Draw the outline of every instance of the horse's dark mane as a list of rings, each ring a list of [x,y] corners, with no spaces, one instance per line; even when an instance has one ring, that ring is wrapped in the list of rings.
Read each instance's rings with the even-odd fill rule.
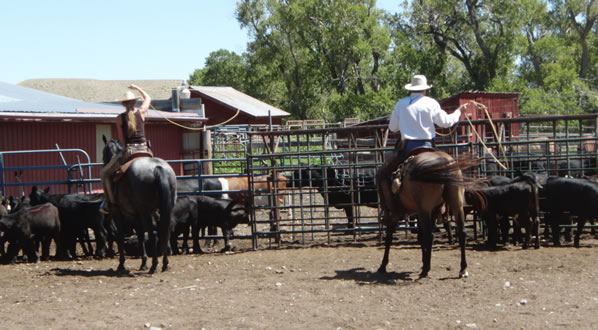
[[[117,154],[123,151],[124,149],[122,145],[120,143],[118,139],[111,139],[111,140],[107,142],[103,151],[103,160],[105,164],[109,162],[115,154]]]

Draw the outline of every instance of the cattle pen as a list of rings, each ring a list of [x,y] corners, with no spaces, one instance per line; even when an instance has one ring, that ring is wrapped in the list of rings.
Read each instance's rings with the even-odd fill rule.
[[[386,153],[391,152],[395,139],[388,131],[386,125],[355,125],[357,126],[290,130],[252,130],[248,127],[230,128],[227,132],[237,147],[232,153],[222,152],[218,159],[170,160],[172,164],[181,162],[194,164],[194,173],[180,176],[183,180],[198,180],[198,187],[206,178],[233,177],[247,178],[247,191],[204,191],[200,189],[193,194],[244,193],[249,195],[248,211],[252,220],[248,230],[235,237],[251,239],[254,250],[263,245],[259,242],[267,241],[266,245],[305,244],[312,242],[329,242],[334,238],[354,240],[364,235],[377,236],[382,229],[377,222],[380,212],[374,174],[384,160]],[[596,148],[598,114],[510,118],[461,121],[456,128],[438,135],[436,146],[457,158],[471,157],[480,158],[480,165],[469,170],[466,175],[478,178],[493,175],[512,176],[515,170],[519,170],[552,175],[581,177],[596,174],[598,153]],[[98,188],[100,180],[91,176],[89,169],[103,165],[79,160],[71,164],[16,164],[10,160],[17,152],[0,152],[1,191],[4,196],[21,194],[33,185],[87,187],[93,184]],[[41,171],[64,169],[65,179],[40,180]],[[203,163],[218,162],[227,166],[215,167],[214,173],[203,174]],[[267,189],[257,188],[256,175],[269,176]],[[468,226],[473,227],[475,238],[480,228],[475,218],[468,218]],[[416,225],[406,220],[398,229],[415,231]],[[9,173],[24,173],[13,178]],[[283,185],[279,175],[286,178]]]

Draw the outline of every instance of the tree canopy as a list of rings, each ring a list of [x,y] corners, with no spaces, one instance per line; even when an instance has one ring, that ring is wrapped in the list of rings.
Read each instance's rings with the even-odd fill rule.
[[[528,114],[580,113],[596,111],[598,78],[597,39],[598,0],[412,0],[403,2],[398,13],[390,13],[378,8],[375,0],[239,0],[236,15],[239,24],[251,35],[246,51],[242,54],[221,50],[212,52],[201,68],[190,74],[190,83],[200,85],[228,85],[288,111],[296,118],[322,118],[333,121],[356,116],[366,120],[389,114],[397,100],[407,95],[403,87],[414,74],[425,74],[434,85],[432,96],[442,98],[467,90],[520,93],[521,113]]]

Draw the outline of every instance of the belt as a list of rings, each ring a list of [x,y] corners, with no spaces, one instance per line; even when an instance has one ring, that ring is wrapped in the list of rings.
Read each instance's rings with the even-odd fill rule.
[[[143,142],[145,143],[131,143],[127,144],[127,146],[138,147],[146,147],[147,145],[147,143]]]

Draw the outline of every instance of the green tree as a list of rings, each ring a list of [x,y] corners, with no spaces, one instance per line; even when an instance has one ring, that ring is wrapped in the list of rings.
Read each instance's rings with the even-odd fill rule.
[[[246,90],[246,79],[248,67],[242,57],[233,52],[224,49],[220,49],[209,54],[205,61],[204,68],[195,70],[189,77],[189,84],[193,85],[216,86],[229,86],[241,91]]]
[[[515,42],[521,27],[521,12],[519,8],[519,1],[486,0],[413,0],[408,17],[415,31],[424,39],[431,38],[441,50],[446,52],[461,62],[469,76],[471,89],[486,90],[494,78],[504,76],[512,69],[515,55]]]
[[[580,52],[578,57],[579,61],[579,77],[583,79],[587,78],[591,67],[590,63],[592,51],[590,48],[590,38],[595,36],[593,29],[598,18],[598,2],[595,0],[549,0],[554,8],[553,13],[553,17],[560,25],[562,33],[566,35],[580,47]]]
[[[247,48],[253,65],[258,65],[275,80],[282,81],[286,89],[286,98],[281,106],[300,118],[307,118],[309,114],[327,118],[331,115],[329,109],[320,109],[328,106],[326,101],[332,93],[340,95],[347,93],[355,95],[362,95],[372,92],[376,93],[385,87],[379,76],[380,68],[387,54],[390,41],[386,27],[381,22],[382,12],[375,8],[375,0],[338,0],[334,1],[304,0],[286,1],[264,0],[243,0],[238,3],[237,17],[242,26],[248,29],[253,39]]]

